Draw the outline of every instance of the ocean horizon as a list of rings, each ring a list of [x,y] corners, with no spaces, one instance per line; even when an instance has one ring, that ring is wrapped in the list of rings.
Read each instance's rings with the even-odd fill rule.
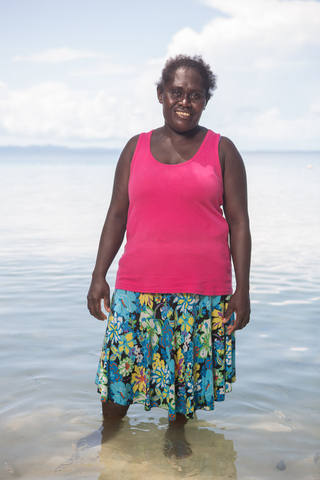
[[[45,145],[28,145],[22,146],[12,145],[0,146],[0,153],[7,154],[13,154],[36,153],[49,153],[51,152],[59,154],[60,153],[105,153],[109,152],[112,153],[121,152],[121,148],[93,147],[73,147],[62,145],[54,145],[49,144]],[[315,154],[320,153],[320,150],[285,150],[259,149],[249,150],[245,149],[240,151],[244,154],[249,153],[267,153],[272,154],[276,153],[280,154],[282,153],[286,154],[290,153],[295,154]]]

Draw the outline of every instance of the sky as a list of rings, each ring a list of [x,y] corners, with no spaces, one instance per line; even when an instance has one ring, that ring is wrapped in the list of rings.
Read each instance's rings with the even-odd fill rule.
[[[320,0],[164,0],[160,2],[123,0],[114,1],[100,0],[1,0],[0,5],[0,146],[52,145],[83,148],[91,147],[122,148],[131,136],[161,126],[163,122],[161,107],[157,100],[155,83],[159,78],[166,59],[180,53],[191,55],[201,54],[218,78],[218,86],[201,119],[201,124],[230,138],[240,150],[312,151],[320,149]]]

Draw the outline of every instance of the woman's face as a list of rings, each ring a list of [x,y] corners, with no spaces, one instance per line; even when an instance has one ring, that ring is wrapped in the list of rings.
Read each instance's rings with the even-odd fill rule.
[[[192,68],[181,67],[174,72],[170,81],[165,86],[163,92],[158,91],[158,97],[159,101],[163,106],[163,113],[165,122],[169,127],[178,132],[186,132],[191,130],[198,125],[200,118],[208,100],[206,91],[203,85],[202,79],[198,72]]]

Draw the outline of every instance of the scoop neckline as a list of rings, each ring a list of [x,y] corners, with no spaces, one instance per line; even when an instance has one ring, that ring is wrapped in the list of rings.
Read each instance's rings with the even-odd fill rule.
[[[152,158],[157,164],[162,165],[166,167],[177,167],[185,165],[193,161],[201,152],[201,151],[209,136],[210,129],[207,129],[206,135],[205,136],[198,150],[197,151],[194,156],[184,162],[176,164],[169,164],[163,163],[157,160],[153,155],[151,149],[151,138],[154,130],[151,130],[149,134],[149,138],[148,145],[150,154]]]

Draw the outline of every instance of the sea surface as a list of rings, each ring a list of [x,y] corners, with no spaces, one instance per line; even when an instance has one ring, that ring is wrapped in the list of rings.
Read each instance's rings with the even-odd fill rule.
[[[82,152],[17,150],[13,151],[2,149],[0,153],[0,256],[1,368],[0,399],[1,403],[0,478],[30,480],[77,479],[108,480],[217,479],[260,480],[283,479],[320,480],[320,153],[244,153],[249,189],[249,204],[253,242],[251,289],[252,315],[250,324],[237,334],[237,380],[224,403],[217,403],[214,412],[198,411],[195,419],[186,425],[186,435],[193,451],[192,456],[184,460],[167,459],[163,454],[163,441],[167,424],[167,411],[156,408],[146,413],[140,405],[131,406],[119,434],[109,442],[100,444],[101,410],[94,379],[106,324],[91,317],[86,309],[86,296],[102,226],[110,198],[117,152]],[[108,276],[110,284],[114,286],[117,258]]]

